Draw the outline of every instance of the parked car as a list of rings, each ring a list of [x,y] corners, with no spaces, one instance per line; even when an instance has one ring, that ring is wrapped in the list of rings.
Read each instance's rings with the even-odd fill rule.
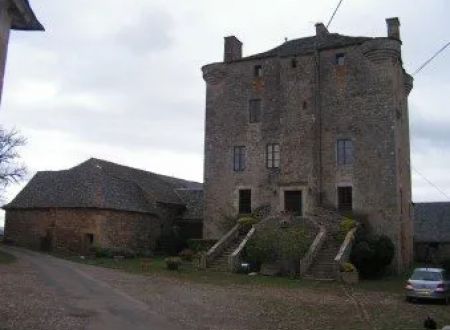
[[[447,304],[450,303],[450,273],[440,268],[416,268],[406,284],[406,299],[410,301],[417,299],[433,299],[444,300]]]

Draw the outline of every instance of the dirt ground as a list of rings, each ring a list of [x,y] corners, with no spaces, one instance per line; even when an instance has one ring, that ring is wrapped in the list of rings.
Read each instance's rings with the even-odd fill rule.
[[[410,304],[405,302],[402,294],[365,286],[345,287],[336,283],[319,283],[308,281],[292,281],[292,285],[279,285],[268,280],[234,284],[228,280],[221,283],[212,283],[207,273],[200,273],[195,281],[160,273],[140,275],[104,268],[75,263],[29,252],[17,252],[18,261],[8,265],[0,265],[0,329],[111,329],[104,324],[113,317],[115,322],[130,322],[126,329],[197,329],[220,330],[287,329],[335,329],[423,329],[422,322],[428,314],[434,317],[440,326],[450,323],[450,306],[439,304]],[[133,314],[130,309],[142,310],[142,314]]]

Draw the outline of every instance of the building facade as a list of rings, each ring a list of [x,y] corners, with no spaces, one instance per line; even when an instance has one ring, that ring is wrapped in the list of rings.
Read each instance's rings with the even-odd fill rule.
[[[387,235],[395,242],[397,252],[395,263],[398,270],[411,263],[413,251],[408,106],[407,97],[412,88],[412,77],[405,72],[402,65],[399,19],[386,19],[388,32],[386,37],[350,37],[329,32],[323,24],[316,24],[316,36],[288,41],[269,51],[246,57],[242,57],[242,43],[234,36],[225,38],[224,61],[207,65],[202,68],[207,87],[206,96],[204,198],[204,234],[206,238],[219,238],[223,233],[222,221],[242,213],[249,213],[259,207],[270,206],[271,212],[290,211],[305,216],[317,206],[352,212],[364,216],[373,232]]]

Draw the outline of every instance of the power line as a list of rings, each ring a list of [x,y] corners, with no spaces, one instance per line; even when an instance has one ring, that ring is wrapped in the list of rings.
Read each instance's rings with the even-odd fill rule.
[[[343,1],[344,0],[340,0],[330,19],[327,25],[325,26],[328,28],[335,16],[335,15],[337,12]]]
[[[450,44],[450,42],[449,42],[446,44],[439,50],[429,59],[416,70],[413,74],[413,76],[415,75],[419,72],[435,58],[447,48]]]
[[[445,192],[432,182],[426,178],[426,177],[413,167],[411,168],[418,174],[428,183],[432,186],[444,196],[446,197],[446,199],[450,200],[450,198]]]

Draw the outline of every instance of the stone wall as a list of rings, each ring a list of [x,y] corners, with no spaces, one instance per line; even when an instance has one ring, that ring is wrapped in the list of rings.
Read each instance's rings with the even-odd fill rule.
[[[7,210],[5,217],[5,238],[12,240],[16,245],[34,249],[40,249],[42,238],[51,237],[51,244],[54,250],[76,253],[84,253],[88,245],[87,234],[93,234],[95,246],[108,248],[115,247],[126,247],[136,250],[154,249],[163,227],[160,219],[153,215],[141,213],[91,209],[33,209],[29,210]]]

